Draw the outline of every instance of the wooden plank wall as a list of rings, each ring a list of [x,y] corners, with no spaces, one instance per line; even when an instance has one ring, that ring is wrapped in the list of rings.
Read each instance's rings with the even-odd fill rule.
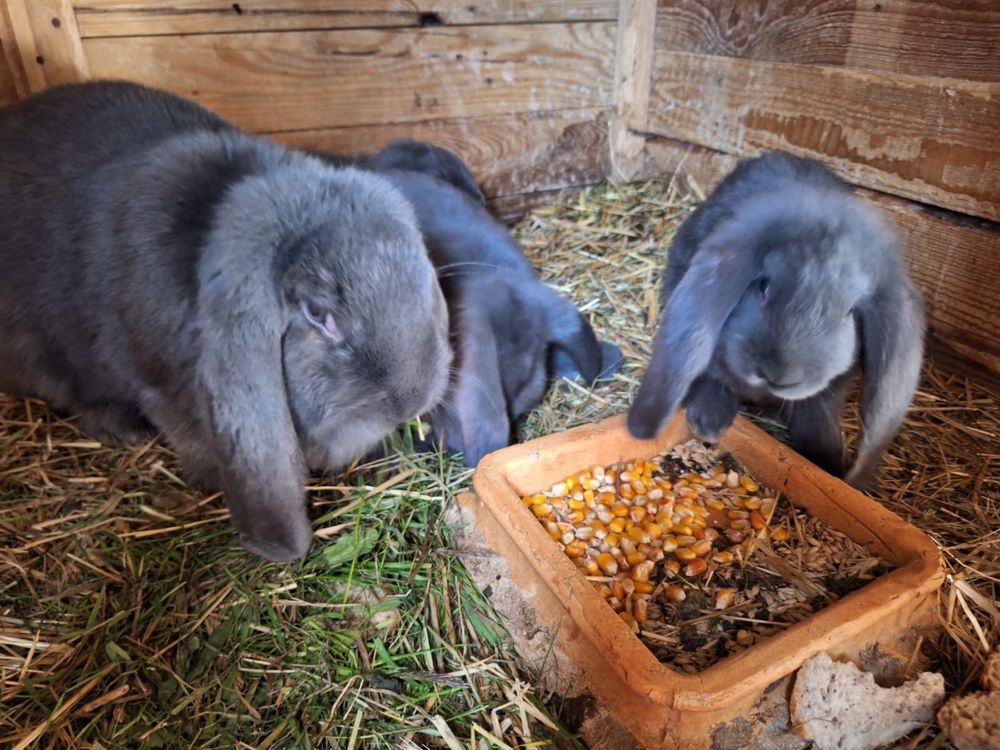
[[[248,130],[295,145],[343,153],[375,151],[394,137],[408,135],[433,141],[458,151],[481,179],[495,209],[509,216],[563,188],[597,182],[608,172],[608,118],[613,101],[613,61],[618,0],[506,0],[484,3],[468,0],[244,0],[237,3],[208,0],[5,0],[29,91],[72,79],[128,78],[193,98]]]
[[[1000,223],[1000,8],[1000,2],[949,0],[756,0],[660,0],[657,4],[651,80],[645,118],[635,117],[628,127],[646,136],[645,165],[635,175],[681,170],[692,174],[707,191],[741,157],[779,148],[825,161],[889,214],[903,236],[912,273],[924,291],[934,342],[1000,373]]]

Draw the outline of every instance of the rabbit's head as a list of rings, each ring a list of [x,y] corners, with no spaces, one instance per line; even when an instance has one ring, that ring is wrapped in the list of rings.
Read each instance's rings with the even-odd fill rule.
[[[922,357],[923,318],[921,302],[897,255],[895,235],[874,211],[843,188],[794,184],[780,189],[756,193],[730,206],[697,245],[689,265],[667,298],[651,362],[629,414],[629,430],[641,439],[654,436],[680,404],[695,379],[712,365],[749,398],[775,397],[784,401],[796,401],[816,395],[860,361],[863,372],[862,418],[865,435],[853,473],[868,472],[901,421],[916,385]]]
[[[303,468],[336,469],[365,452],[401,422],[431,409],[445,392],[450,362],[447,308],[408,203],[381,177],[354,170],[335,170],[305,157],[296,157],[295,163],[240,182],[226,196],[200,268],[199,310],[202,344],[199,366],[200,393],[218,448],[217,458],[226,495],[246,547],[273,560],[300,556],[308,546],[308,527],[302,499]]]
[[[462,160],[451,151],[429,143],[407,139],[401,139],[392,142],[372,158],[368,166],[375,171],[384,172],[395,170],[414,172],[429,175],[449,184],[461,191],[480,206],[485,205],[485,198],[475,178]]]

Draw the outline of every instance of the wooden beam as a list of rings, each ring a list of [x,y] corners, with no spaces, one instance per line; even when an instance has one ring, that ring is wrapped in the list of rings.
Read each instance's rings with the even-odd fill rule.
[[[650,132],[736,155],[749,155],[774,148],[819,158],[838,169],[852,183],[993,220],[1000,220],[1000,141],[997,137],[997,124],[1000,120],[1000,84],[927,78],[847,69],[729,58],[701,54],[658,50],[655,60],[649,122]]]
[[[456,152],[467,164],[489,197],[545,191],[596,183],[606,176],[608,168],[608,108],[505,115],[489,117],[434,120],[373,126],[356,126],[270,134],[273,138],[294,147],[336,154],[353,155],[374,153],[394,139],[408,137],[431,142]]]
[[[615,112],[611,123],[610,156],[614,174],[618,179],[628,179],[641,168],[645,140],[634,132],[647,130],[647,116],[654,45],[654,35],[656,19],[656,0],[621,0],[619,7],[615,61]]]
[[[575,0],[570,3],[559,0],[498,0],[493,3],[462,0],[242,0],[238,2],[223,0],[130,0],[80,0],[75,4],[83,37],[134,36],[262,31],[275,31],[420,26],[613,20],[617,11],[618,0]]]
[[[995,374],[1000,374],[1000,286],[995,282],[1000,276],[1000,227],[995,223],[972,219],[874,191],[861,189],[857,193],[878,207],[895,225],[900,235],[911,276],[923,292],[930,333],[939,340],[948,342],[950,349]],[[646,161],[640,177],[678,175],[691,176],[695,190],[707,194],[736,166],[737,157],[669,139],[655,138],[647,143]]]
[[[769,0],[752,4],[733,0],[661,0],[657,14],[656,49],[701,53],[747,59],[827,66],[843,66],[891,73],[995,82],[1000,81],[1000,4],[993,2],[968,2],[964,0],[892,0],[884,3],[865,0],[824,0],[815,3],[798,0]]]
[[[613,74],[608,63],[613,53],[615,23],[589,23],[420,28],[400,30],[366,30],[84,39],[84,47],[93,77],[128,78],[192,98],[253,132],[271,132],[356,125],[411,122],[434,118],[449,118],[611,106]]]
[[[53,85],[83,81],[89,77],[87,65],[71,0],[7,0],[3,3],[4,23],[19,62],[16,83],[20,96],[39,91]]]

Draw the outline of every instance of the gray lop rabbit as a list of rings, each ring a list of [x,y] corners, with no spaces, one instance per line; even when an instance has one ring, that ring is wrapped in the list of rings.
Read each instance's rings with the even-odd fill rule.
[[[901,263],[893,231],[834,174],[818,162],[780,152],[742,161],[679,229],[668,256],[663,314],[650,364],[628,416],[628,429],[639,438],[652,438],[679,406],[686,405],[688,423],[699,438],[713,443],[732,422],[743,399],[779,402],[786,413],[792,447],[809,459],[856,486],[866,487],[873,479],[881,456],[899,429],[918,382],[923,352],[924,322],[921,299]],[[854,464],[847,470],[840,419],[850,382],[859,367],[862,373],[862,436]]]
[[[306,469],[336,469],[368,449],[401,422],[433,407],[446,390],[451,356],[446,305],[408,202],[386,180],[365,171],[333,168],[319,160],[248,135],[191,102],[126,82],[107,82],[58,87],[0,110],[0,337],[6,348],[0,362],[0,390],[37,396],[81,416],[83,429],[103,438],[131,440],[156,428],[178,452],[188,480],[223,491],[243,545],[270,560],[290,560],[304,555],[312,539],[303,490]]]
[[[506,228],[489,214],[476,181],[460,158],[448,150],[418,141],[402,140],[394,142],[363,164],[385,175],[411,202],[449,305],[456,370],[446,397],[429,418],[433,429],[450,451],[462,452],[466,465],[475,466],[483,456],[512,442],[515,422],[542,401],[553,376],[580,374],[588,383],[614,373],[622,363],[619,349],[608,343],[599,343],[588,321],[571,302],[542,282]]]

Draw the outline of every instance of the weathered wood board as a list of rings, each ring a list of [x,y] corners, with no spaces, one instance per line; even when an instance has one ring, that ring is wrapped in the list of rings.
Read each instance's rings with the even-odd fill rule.
[[[435,119],[611,106],[615,24],[610,22],[577,23],[213,35],[128,37],[82,40],[93,77],[126,77],[193,98],[251,131],[269,132],[367,124],[389,124]]]
[[[991,222],[972,219],[870,190],[860,189],[859,194],[883,210],[899,231],[912,277],[922,290],[931,334],[964,357],[1000,374],[1000,338],[997,334],[997,325],[1000,320],[1000,286],[994,282],[1000,275],[1000,227]],[[738,157],[668,139],[656,138],[648,141],[643,176],[690,174],[697,190],[707,194],[735,165]]]
[[[834,166],[853,183],[989,219],[1000,220],[1000,84],[869,72],[851,69],[732,58],[660,49],[656,51],[648,128],[652,132],[739,156],[777,148],[820,158]]]
[[[502,0],[487,2],[467,0],[243,0],[234,3],[223,0],[172,0],[168,3],[158,0],[78,0],[75,5],[83,37],[128,36],[348,28],[403,27],[446,24],[452,25],[528,23],[567,21],[615,20],[618,9],[618,0]]]
[[[785,63],[847,67],[915,76],[939,77],[994,82],[1000,81],[1000,4],[993,2],[969,2],[965,0],[889,0],[882,2],[867,0],[773,0],[751,3],[740,0],[665,0],[659,3],[656,28],[656,48]]]
[[[274,138],[295,147],[341,154],[374,153],[394,139],[406,137],[429,141],[458,153],[474,173],[488,197],[553,190],[599,182],[608,173],[608,109],[586,109],[475,118],[432,120],[375,127],[361,126],[278,133]]]

